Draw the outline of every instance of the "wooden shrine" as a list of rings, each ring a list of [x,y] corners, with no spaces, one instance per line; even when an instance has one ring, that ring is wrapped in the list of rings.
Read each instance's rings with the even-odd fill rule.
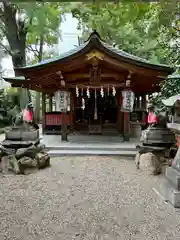
[[[173,72],[173,69],[166,65],[161,65],[153,64],[145,60],[108,45],[101,39],[98,33],[94,31],[85,43],[68,52],[63,54],[56,58],[43,61],[37,64],[16,69],[18,73],[19,77],[11,78],[3,78],[7,81],[14,87],[26,88],[37,91],[42,92],[42,109],[43,129],[44,133],[59,133],[69,131],[86,131],[90,134],[96,133],[101,134],[105,128],[114,127],[120,133],[128,134],[132,126],[142,119],[143,112],[146,108],[146,99],[147,95],[159,91],[159,83],[164,80],[167,76]],[[122,107],[122,91],[126,89],[131,90],[135,95],[133,113],[121,111]],[[54,103],[57,102],[56,92],[63,91],[68,93],[66,98],[67,104],[66,109],[62,110],[58,108],[54,108]],[[48,111],[47,108],[47,100],[48,102]]]

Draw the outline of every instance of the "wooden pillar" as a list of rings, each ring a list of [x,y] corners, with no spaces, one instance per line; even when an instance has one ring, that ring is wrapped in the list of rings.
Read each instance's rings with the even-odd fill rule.
[[[52,96],[50,94],[49,99],[49,112],[52,112]]]
[[[73,108],[73,126],[75,130],[76,127],[76,107],[77,101],[75,89],[73,89],[72,94]]]
[[[123,133],[123,121],[124,123],[123,118],[123,113],[121,112],[121,108],[122,100],[121,91],[117,91],[116,98],[117,96],[117,104],[118,102],[117,111],[118,111],[117,114],[117,122],[116,120],[117,129],[119,133]]]
[[[61,115],[62,113],[62,117],[61,132],[61,140],[64,141],[68,141],[67,136],[67,106],[64,110],[63,108]],[[64,98],[65,101],[67,101],[69,100]],[[68,97],[67,95],[65,96]],[[67,93],[67,89],[66,92]]]
[[[62,118],[61,133],[61,140],[64,141],[68,141],[67,136],[67,110],[66,109],[60,114],[62,114]]]
[[[73,93],[74,95],[73,89],[71,89],[70,100],[70,105],[71,119],[71,131],[74,131],[74,97]]]
[[[146,95],[142,95],[142,108],[145,109],[146,109]]]
[[[44,135],[45,125],[45,119],[46,105],[46,94],[44,93],[42,93],[42,132]]]
[[[136,97],[137,101],[136,99],[136,107],[137,109],[140,108],[140,98],[138,94]]]
[[[129,127],[130,113],[128,112],[124,112],[123,115],[123,140],[125,141],[129,141]]]

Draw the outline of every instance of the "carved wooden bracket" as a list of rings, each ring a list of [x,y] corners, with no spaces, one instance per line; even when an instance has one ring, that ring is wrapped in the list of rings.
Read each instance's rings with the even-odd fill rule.
[[[100,82],[101,78],[101,67],[100,69],[98,65],[94,65],[96,66],[92,66],[92,68],[90,68],[90,84],[98,84]]]
[[[103,60],[104,56],[104,54],[96,50],[91,51],[90,53],[86,54],[87,61],[88,60],[90,60],[94,58],[101,60]]]

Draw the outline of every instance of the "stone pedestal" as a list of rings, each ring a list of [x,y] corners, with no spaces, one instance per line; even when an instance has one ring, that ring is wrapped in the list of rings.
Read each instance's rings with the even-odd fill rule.
[[[38,171],[38,169],[50,166],[50,159],[49,155],[45,151],[45,145],[40,144],[39,134],[39,130],[30,129],[28,130],[23,126],[19,127],[15,127],[11,130],[5,135],[5,140],[1,143],[0,150],[0,169],[2,173],[7,174],[9,170],[17,174],[27,174]]]
[[[157,175],[161,173],[162,171],[162,166],[161,157],[163,156],[166,149],[162,147],[148,146],[139,145],[136,147],[138,151],[135,158],[135,162],[137,169],[141,169],[147,173],[151,175]]]
[[[156,189],[159,193],[164,199],[165,201],[169,201],[175,208],[180,208],[180,147],[179,147],[176,155],[172,163],[172,166],[167,168],[165,172],[165,181],[158,187]]]

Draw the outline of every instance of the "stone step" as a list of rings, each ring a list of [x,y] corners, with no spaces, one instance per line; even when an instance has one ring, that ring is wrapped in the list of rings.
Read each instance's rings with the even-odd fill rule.
[[[53,150],[64,150],[69,151],[74,150],[72,151],[76,150],[80,151],[84,150],[93,151],[105,151],[103,152],[110,151],[136,151],[136,144],[101,144],[95,143],[97,144],[79,144],[67,143],[65,144],[61,143],[57,146],[50,146],[52,145],[46,146],[46,149]]]
[[[83,150],[51,150],[48,152],[50,156],[56,157],[60,156],[69,155],[94,155],[111,156],[115,156],[128,157],[132,157],[134,158],[136,154],[136,151],[132,151],[114,150],[105,151],[103,150],[92,150],[87,149]]]

